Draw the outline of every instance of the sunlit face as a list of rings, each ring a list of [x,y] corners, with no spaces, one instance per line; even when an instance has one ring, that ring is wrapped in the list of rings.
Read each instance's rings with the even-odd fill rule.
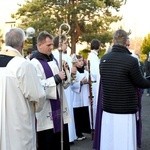
[[[68,41],[66,40],[62,42],[62,49],[65,54],[67,52],[68,42]]]
[[[126,47],[129,48],[130,46],[130,40],[128,38],[126,42]]]
[[[50,55],[51,52],[53,48],[53,40],[48,37],[47,36],[46,40],[39,43],[38,44],[38,48],[39,52],[44,53],[42,54]]]
[[[84,58],[80,58],[79,60],[78,58],[77,67],[81,68],[82,67],[83,67],[84,64],[83,59]]]

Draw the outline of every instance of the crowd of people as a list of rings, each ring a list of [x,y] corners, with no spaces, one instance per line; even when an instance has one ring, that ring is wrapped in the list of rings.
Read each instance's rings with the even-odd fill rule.
[[[25,59],[22,54],[25,42],[25,34],[23,30],[19,28],[12,28],[5,34],[5,46],[0,52],[0,128],[0,150],[49,150],[53,149],[62,150],[70,150],[70,146],[75,140],[80,141],[86,139],[85,133],[90,133],[94,130],[93,150],[135,150],[141,146],[140,136],[141,128],[141,113],[140,109],[142,93],[142,89],[150,89],[149,74],[146,74],[146,79],[141,71],[139,60],[133,56],[129,49],[130,44],[127,32],[121,29],[117,30],[114,34],[113,39],[113,43],[108,51],[103,55],[101,59],[97,56],[100,49],[101,43],[98,39],[93,39],[90,44],[90,50],[86,63],[82,55],[75,55],[70,56],[67,54],[68,40],[66,35],[54,36],[45,31],[40,32],[37,38],[37,50],[29,48]],[[61,37],[62,44],[58,43]]]

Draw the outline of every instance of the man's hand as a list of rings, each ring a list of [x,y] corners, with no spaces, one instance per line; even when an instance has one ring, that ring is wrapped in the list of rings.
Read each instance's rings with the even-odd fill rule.
[[[63,70],[64,70],[68,69],[69,71],[69,66],[67,62],[63,60],[62,62]]]
[[[60,71],[58,74],[62,81],[63,80],[67,77],[66,76],[64,71]]]
[[[87,82],[87,78],[85,77],[81,80],[82,84],[86,84]]]

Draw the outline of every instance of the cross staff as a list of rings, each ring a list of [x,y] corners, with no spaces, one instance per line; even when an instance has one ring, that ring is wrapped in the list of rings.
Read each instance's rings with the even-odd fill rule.
[[[88,83],[89,85],[89,96],[90,102],[91,108],[90,106],[91,116],[91,131],[92,141],[94,138],[94,133],[93,120],[93,99],[94,97],[92,93],[92,83],[95,83],[97,81],[92,81],[91,78],[90,66],[90,62],[88,59],[88,65],[89,79]]]

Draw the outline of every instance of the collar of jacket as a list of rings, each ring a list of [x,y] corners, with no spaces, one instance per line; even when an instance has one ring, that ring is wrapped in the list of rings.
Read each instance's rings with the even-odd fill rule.
[[[113,45],[112,48],[112,52],[116,52],[127,53],[131,55],[132,54],[125,46],[121,45]]]
[[[33,58],[35,58],[43,60],[47,62],[52,61],[53,61],[53,56],[52,52],[49,56],[45,54],[41,53],[38,51],[37,50],[34,54]]]

